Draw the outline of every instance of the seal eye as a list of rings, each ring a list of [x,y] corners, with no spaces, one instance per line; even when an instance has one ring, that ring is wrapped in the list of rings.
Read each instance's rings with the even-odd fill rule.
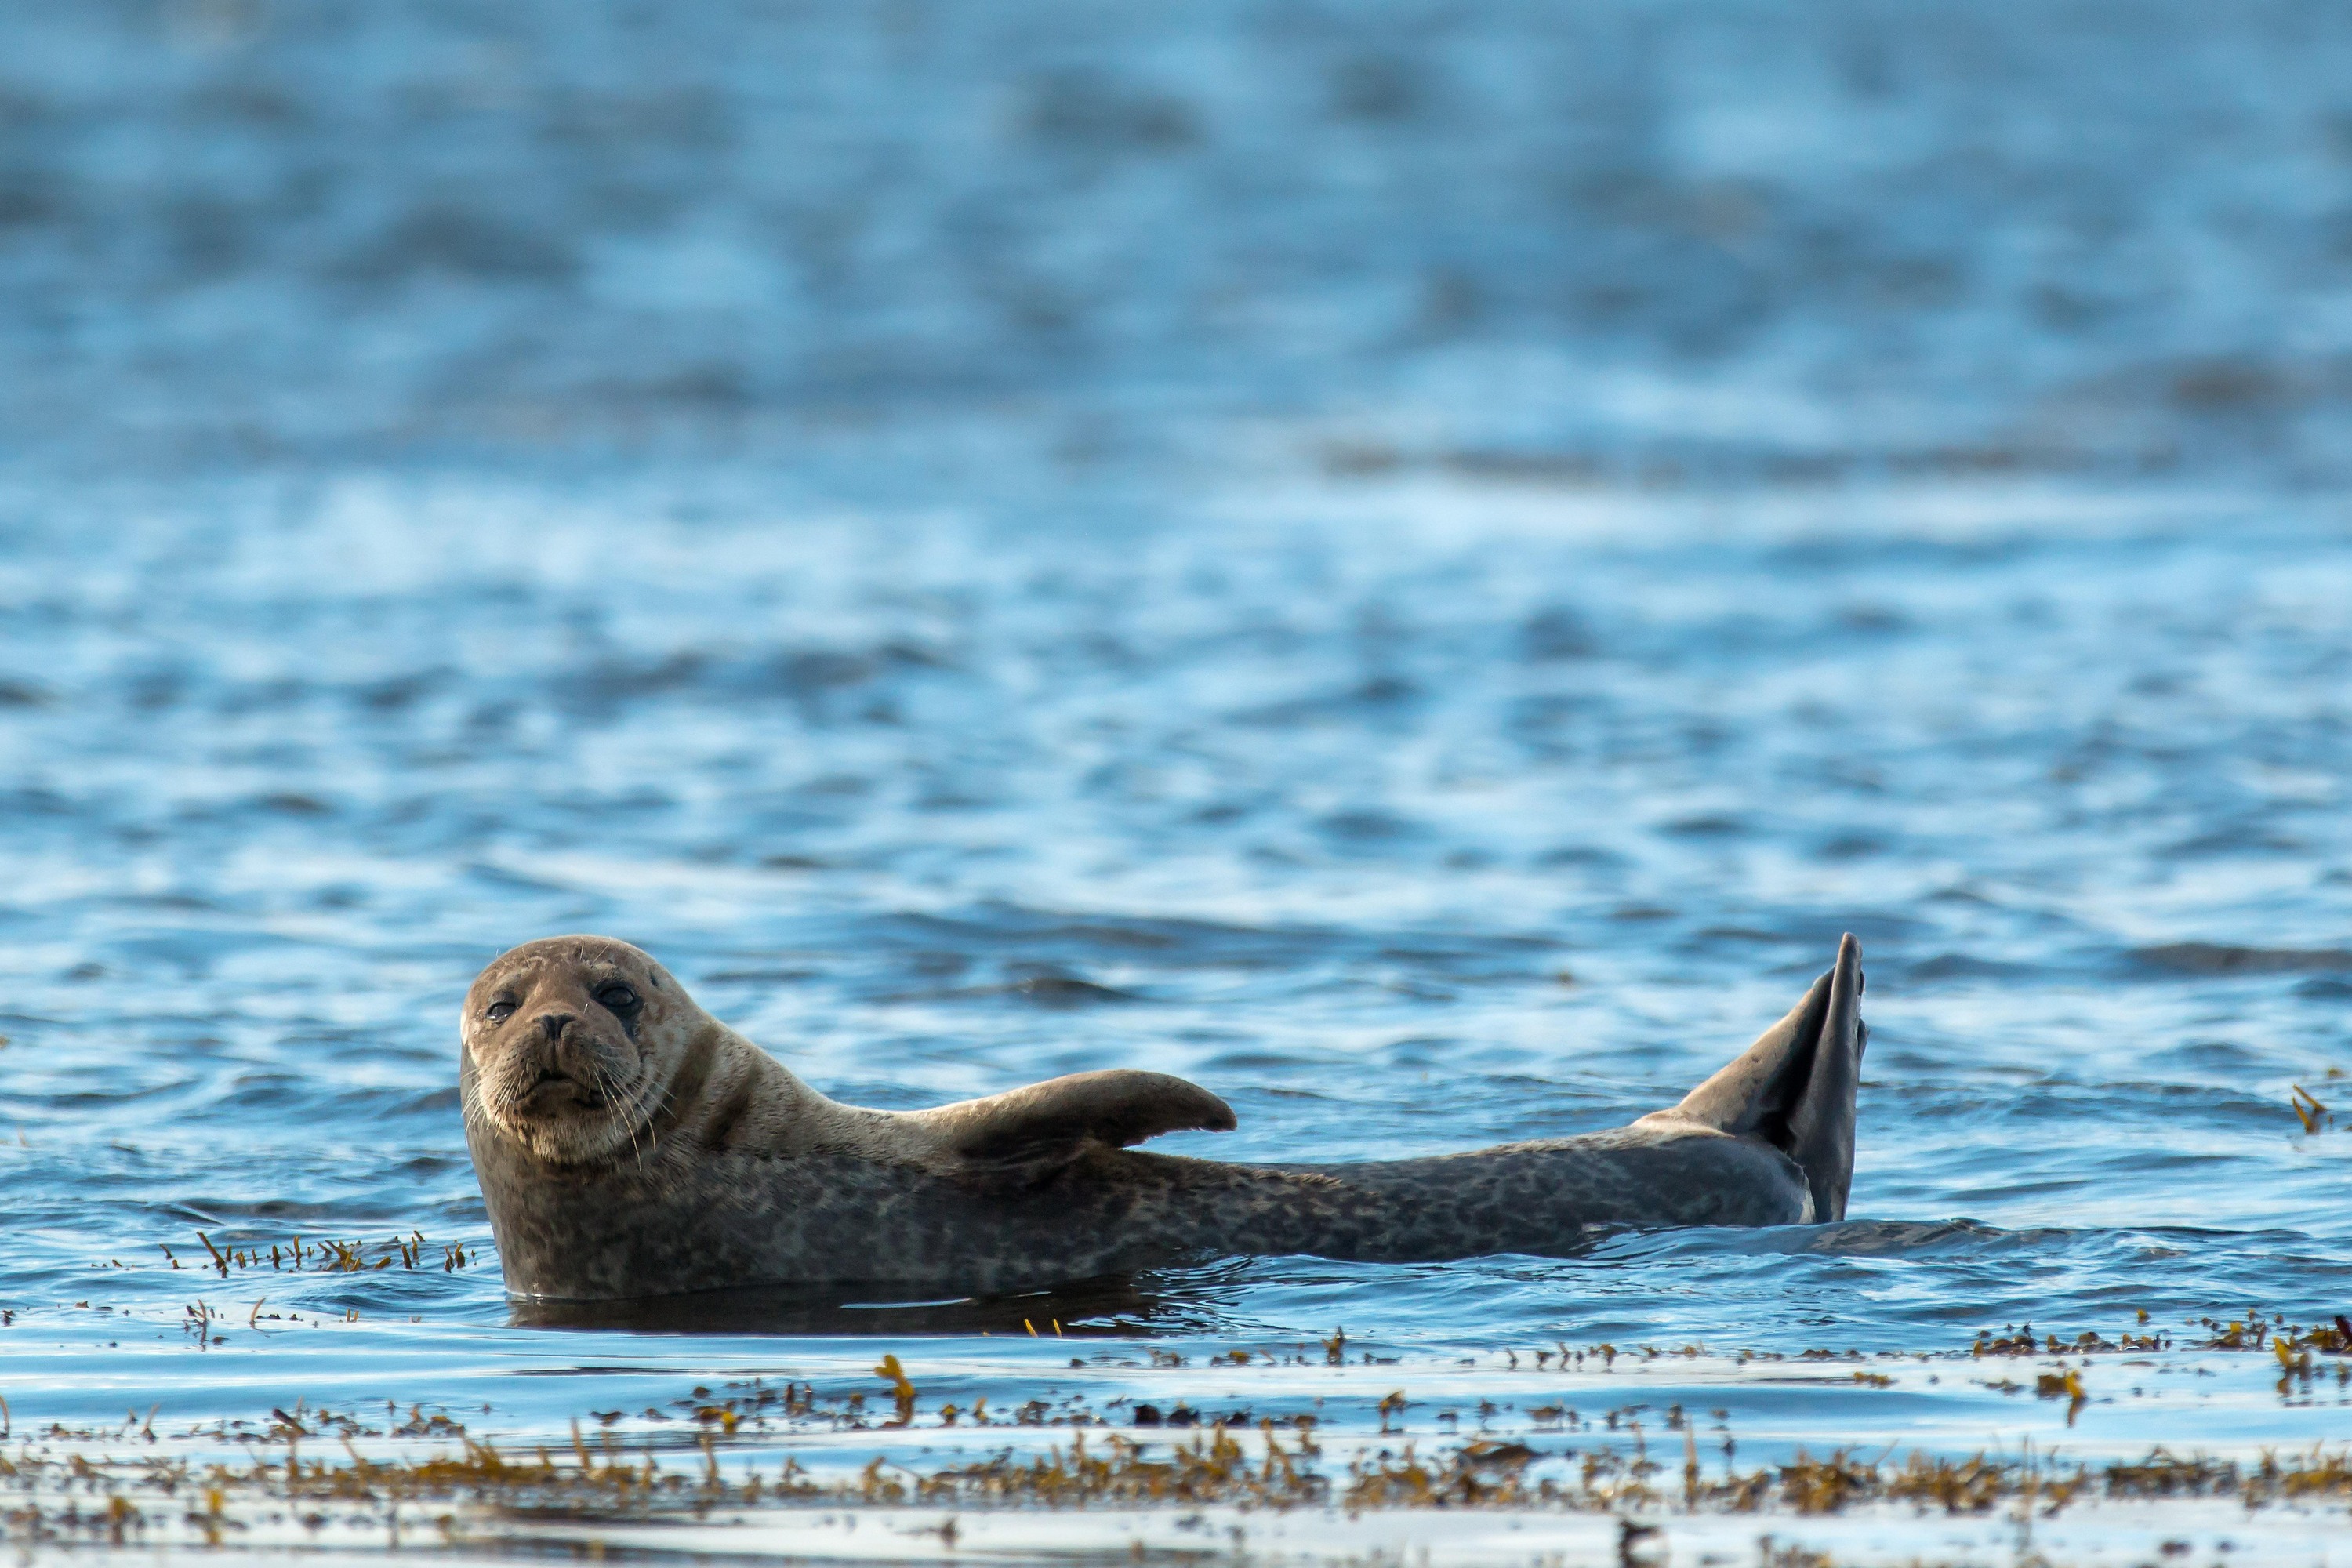
[[[626,985],[616,982],[600,988],[595,994],[595,999],[607,1009],[616,1014],[624,1014],[639,1006],[639,998],[633,989]]]
[[[485,1011],[485,1018],[493,1023],[502,1022],[516,1011],[516,1005],[511,1001],[502,999],[492,1002]]]

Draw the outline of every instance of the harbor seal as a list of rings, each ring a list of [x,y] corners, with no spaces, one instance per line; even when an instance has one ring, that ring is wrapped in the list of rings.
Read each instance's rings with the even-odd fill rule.
[[[1218,1254],[1307,1254],[1344,1260],[1416,1261],[1507,1253],[1562,1256],[1603,1226],[1780,1225],[1843,1219],[1852,1173],[1856,1081],[1864,1047],[1859,943],[1846,936],[1834,964],[1788,1015],[1677,1104],[1613,1131],[1395,1162],[1315,1165],[1241,1164],[1134,1152],[1129,1146],[1174,1130],[1232,1130],[1236,1120],[1223,1100],[1184,1079],[1149,1071],[1090,1071],[931,1110],[894,1113],[831,1100],[700,1008],[666,969],[638,948],[608,938],[570,935],[530,942],[493,961],[470,987],[461,1025],[460,1079],[466,1132],[509,1291],[525,1298],[614,1300],[759,1284],[878,1284],[980,1293],[1034,1289]]]

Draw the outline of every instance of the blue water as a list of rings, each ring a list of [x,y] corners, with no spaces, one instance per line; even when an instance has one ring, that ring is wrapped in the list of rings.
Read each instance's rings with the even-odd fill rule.
[[[1943,1353],[2010,1322],[2072,1334],[2266,1309],[2320,1322],[2352,1300],[2352,1133],[2289,1108],[2352,1095],[2352,512],[2342,480],[2352,421],[2352,28],[2322,9],[1991,6],[1927,22],[1881,6],[1472,8],[881,9],[869,16],[512,5],[494,16],[288,5],[19,9],[0,68],[0,1379],[19,1431],[160,1405],[174,1431],[284,1403],[438,1402],[519,1433],[729,1376],[867,1378],[873,1334],[1011,1405],[1050,1372],[1108,1397],[1150,1372],[1139,1345],[1293,1347],[1344,1329],[1374,1368],[1337,1386],[1369,1408],[1402,1377],[1463,1399],[1497,1358],[1565,1342]],[[826,1093],[904,1108],[1121,1064],[1181,1072],[1232,1101],[1241,1130],[1159,1146],[1245,1159],[1388,1157],[1600,1128],[1669,1102],[1782,1012],[1853,930],[1871,976],[1853,1226],[1812,1232],[1624,1234],[1583,1258],[1387,1268],[1284,1258],[1204,1266],[1082,1298],[919,1312],[766,1300],[608,1326],[519,1321],[504,1296],[457,1120],[454,1013],[471,974],[508,944],[572,929],[625,936]],[[2118,1404],[2102,1442],[2341,1436],[2266,1373],[2174,1426]],[[423,1234],[427,1267],[355,1275],[207,1270],[199,1231],[221,1247]],[[2055,1406],[1916,1388],[1895,1429],[1956,1446],[2057,1421]],[[1880,1418],[1827,1389],[1742,1415],[1822,1439]],[[1126,1346],[1088,1373],[1019,1324]]]

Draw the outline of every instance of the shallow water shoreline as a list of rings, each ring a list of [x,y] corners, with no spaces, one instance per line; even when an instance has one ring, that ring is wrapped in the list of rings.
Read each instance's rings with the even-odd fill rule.
[[[1339,1334],[1290,1342],[1022,1335],[1018,1340],[640,1338],[625,1363],[582,1366],[557,1355],[485,1366],[463,1394],[434,1403],[331,1405],[272,1386],[300,1341],[361,1331],[348,1322],[287,1323],[274,1344],[221,1331],[163,1353],[205,1356],[201,1384],[177,1377],[142,1416],[135,1375],[63,1398],[49,1373],[85,1356],[47,1311],[11,1324],[0,1384],[12,1392],[0,1537],[23,1548],[122,1546],[144,1552],[419,1550],[456,1558],[545,1551],[890,1561],[1065,1559],[1066,1552],[1246,1551],[1255,1561],[1349,1562],[1423,1542],[1447,1563],[1596,1556],[1829,1552],[1837,1561],[1972,1561],[2002,1552],[2096,1563],[2158,1548],[2273,1562],[2305,1552],[2352,1507],[2352,1456],[2340,1440],[2352,1370],[2341,1325],[2210,1320],[2057,1338],[2011,1328],[1939,1352],[1724,1352],[1697,1345],[1554,1345],[1442,1357]],[[257,1305],[247,1335],[270,1333]]]

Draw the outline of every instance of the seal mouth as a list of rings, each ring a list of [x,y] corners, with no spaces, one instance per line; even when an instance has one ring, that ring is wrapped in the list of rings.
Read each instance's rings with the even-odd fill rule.
[[[512,1103],[523,1114],[545,1115],[572,1106],[585,1110],[604,1110],[610,1104],[606,1094],[562,1072],[550,1068],[541,1070]]]

